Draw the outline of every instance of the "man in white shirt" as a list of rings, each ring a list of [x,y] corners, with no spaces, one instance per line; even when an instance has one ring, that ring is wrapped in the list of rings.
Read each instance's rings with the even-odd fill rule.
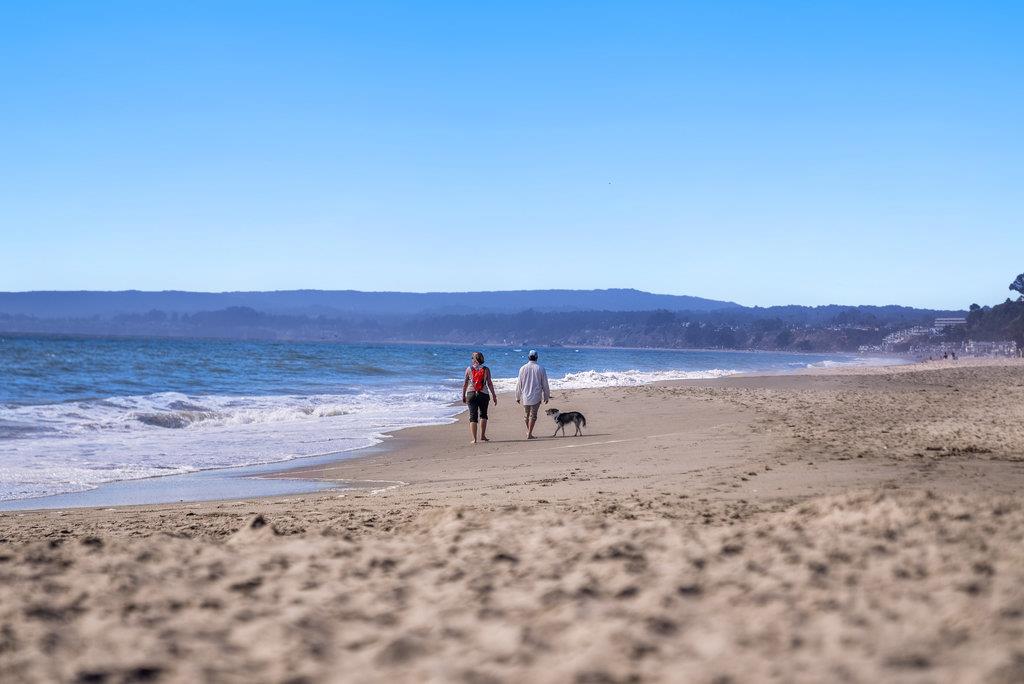
[[[550,396],[550,391],[547,376],[544,368],[537,363],[538,353],[534,350],[530,350],[528,355],[529,361],[520,368],[516,388],[516,401],[523,405],[525,413],[524,419],[528,429],[528,439],[535,439],[533,432],[537,420],[539,407],[541,402],[548,403]]]

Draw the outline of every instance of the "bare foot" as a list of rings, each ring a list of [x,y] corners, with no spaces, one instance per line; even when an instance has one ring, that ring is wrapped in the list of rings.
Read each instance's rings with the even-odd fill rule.
[[[469,443],[474,444],[478,443],[477,442],[477,440],[473,440]]]
[[[484,442],[488,442],[490,441],[489,438],[483,437],[482,438],[481,436],[480,441]]]
[[[537,439],[537,437],[530,435],[528,435],[527,439],[530,440]]]

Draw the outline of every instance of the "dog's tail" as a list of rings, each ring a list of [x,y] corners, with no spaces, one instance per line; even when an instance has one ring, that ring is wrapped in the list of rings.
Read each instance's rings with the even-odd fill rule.
[[[581,417],[581,425],[584,427],[588,426],[587,425],[586,417],[581,414],[580,419]]]

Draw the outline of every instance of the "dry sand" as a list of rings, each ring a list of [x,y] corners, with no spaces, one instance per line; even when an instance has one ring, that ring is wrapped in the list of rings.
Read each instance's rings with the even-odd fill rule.
[[[524,441],[519,408],[505,396],[492,415],[489,444],[469,445],[466,424],[402,431],[384,452],[326,467],[296,469],[295,475],[360,485],[357,490],[275,499],[95,510],[0,513],[0,681],[150,681],[722,682],[791,681],[1024,682],[1024,365],[1010,361],[678,383],[557,393],[551,405],[587,413],[587,437]]]

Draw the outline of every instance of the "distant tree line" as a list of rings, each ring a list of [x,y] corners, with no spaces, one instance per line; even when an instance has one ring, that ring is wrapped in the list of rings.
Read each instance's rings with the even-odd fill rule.
[[[982,306],[976,303],[969,307],[966,326],[958,329],[952,329],[947,332],[947,336],[955,341],[970,339],[981,341],[996,341],[1015,340],[1019,346],[1024,347],[1024,273],[1017,276],[1009,285],[1009,289],[1021,295],[1015,300],[1008,298],[1001,304],[993,306]]]
[[[745,349],[807,351],[854,351],[861,345],[880,343],[883,336],[900,328],[930,324],[935,317],[957,313],[895,306],[821,307],[786,306],[763,308],[739,307],[706,312],[642,311],[572,311],[560,312],[527,310],[516,313],[481,313],[414,315],[321,315],[313,316],[264,313],[245,306],[186,314],[159,311],[103,317],[50,319],[0,314],[0,332],[299,340],[331,340],[351,342],[426,341],[457,343]]]

